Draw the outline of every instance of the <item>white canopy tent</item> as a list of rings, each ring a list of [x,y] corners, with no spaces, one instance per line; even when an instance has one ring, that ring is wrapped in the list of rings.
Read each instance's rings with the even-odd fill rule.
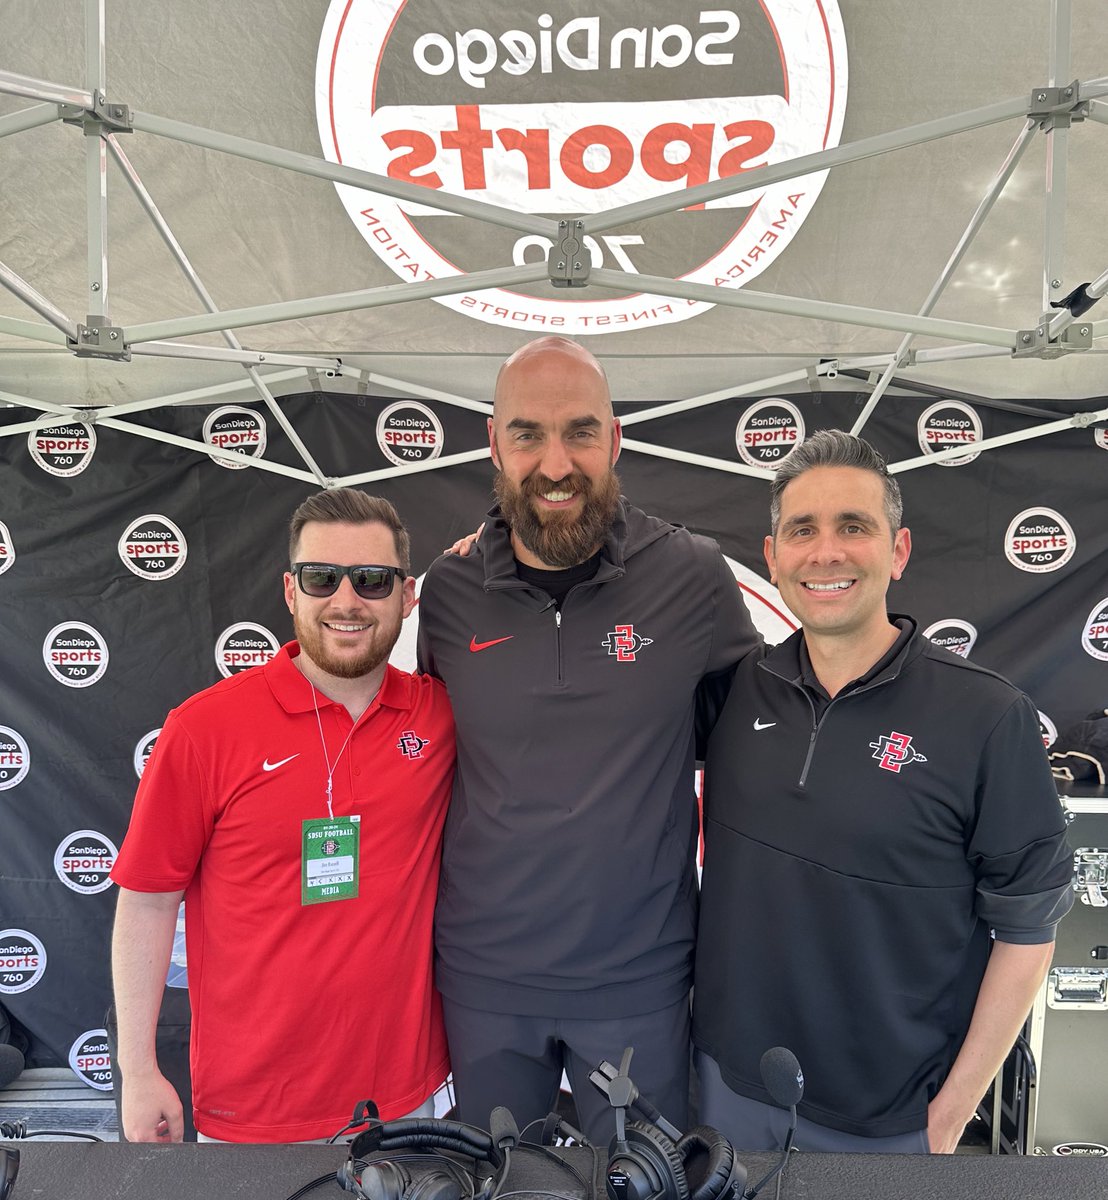
[[[980,394],[987,398],[1087,398],[1105,394],[1108,319],[1094,305],[1108,288],[1108,227],[1102,217],[1108,162],[1108,27],[1099,0],[981,0],[976,4],[839,1],[851,87],[839,145],[678,191],[553,215],[423,187],[327,159],[317,130],[321,33],[353,4],[191,1],[166,8],[121,0],[35,0],[7,13],[0,62],[0,157],[4,202],[0,236],[0,400],[28,410],[28,419],[3,427],[6,437],[77,417],[210,455],[212,446],[130,423],[128,414],[170,405],[261,399],[301,452],[302,468],[248,458],[251,466],[323,484],[333,474],[312,456],[281,410],[280,395],[309,389],[423,396],[484,411],[494,364],[530,335],[442,309],[432,298],[497,288],[563,299],[638,292],[648,301],[708,301],[715,306],[686,321],[590,336],[620,399],[658,402],[625,417],[627,426],[738,394],[839,386],[871,392],[856,431],[890,387]],[[749,287],[719,286],[589,264],[586,239],[832,168],[823,195],[789,247]],[[417,282],[398,282],[358,236],[329,181],[443,212],[490,240],[487,256],[469,271]],[[491,234],[505,230],[550,239],[556,252],[546,260],[505,261]],[[754,475],[765,470],[631,439],[624,448]],[[1043,421],[981,447],[1108,419],[1107,409]],[[336,480],[347,484],[471,460],[488,452],[477,446],[456,455]],[[467,6],[466,19],[505,25],[496,5]],[[426,2],[443,27],[460,28],[456,9]],[[699,8],[668,7],[664,19],[695,24]],[[936,460],[931,453],[896,464],[899,471]]]

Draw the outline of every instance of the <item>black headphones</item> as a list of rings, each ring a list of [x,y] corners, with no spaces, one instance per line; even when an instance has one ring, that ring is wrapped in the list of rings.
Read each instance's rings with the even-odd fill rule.
[[[374,1121],[366,1131],[353,1138],[348,1157],[336,1176],[341,1187],[366,1200],[495,1200],[506,1177],[513,1147],[518,1140],[518,1130],[508,1110],[498,1107],[491,1116],[495,1135],[459,1122],[430,1118],[407,1118],[385,1122]],[[450,1151],[487,1164],[493,1169],[482,1180],[445,1156],[434,1156],[434,1151]],[[411,1173],[403,1159],[429,1154],[429,1169]]]
[[[732,1144],[712,1127],[699,1126],[683,1135],[640,1096],[628,1074],[631,1049],[625,1052],[618,1071],[606,1061],[589,1078],[607,1096],[616,1110],[616,1135],[609,1147],[605,1189],[609,1200],[740,1200],[747,1178],[746,1168],[737,1160]],[[649,1122],[626,1122],[627,1108],[635,1107],[649,1116]]]

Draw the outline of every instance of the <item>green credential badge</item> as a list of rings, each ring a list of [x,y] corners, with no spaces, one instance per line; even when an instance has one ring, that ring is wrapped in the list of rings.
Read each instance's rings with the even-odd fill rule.
[[[304,820],[302,831],[302,905],[313,904],[358,897],[360,816]]]

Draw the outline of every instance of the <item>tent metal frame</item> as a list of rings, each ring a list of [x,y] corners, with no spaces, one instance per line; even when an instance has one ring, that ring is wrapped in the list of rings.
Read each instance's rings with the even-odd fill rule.
[[[492,288],[510,288],[547,281],[557,288],[595,288],[698,301],[897,332],[904,336],[892,354],[847,357],[634,412],[622,420],[626,427],[747,394],[764,394],[791,383],[814,384],[843,370],[873,370],[869,397],[851,431],[859,433],[900,373],[916,364],[998,355],[1041,358],[1104,351],[1108,320],[1084,320],[1084,313],[1108,291],[1108,270],[1064,299],[1060,297],[1065,240],[1069,141],[1073,122],[1108,124],[1108,77],[1070,81],[1071,0],[1051,0],[1048,83],[1018,97],[888,132],[700,185],[560,221],[414,185],[283,148],[135,110],[107,97],[105,0],[85,0],[85,86],[81,88],[0,70],[0,92],[35,101],[32,106],[0,118],[0,139],[63,121],[83,130],[87,237],[87,311],[82,321],[63,311],[14,270],[0,261],[0,283],[42,319],[39,323],[0,316],[0,332],[44,347],[43,352],[128,361],[133,354],[241,364],[243,380],[104,408],[64,405],[0,390],[0,401],[42,414],[0,430],[5,437],[71,421],[85,421],[325,487],[366,483],[483,458],[489,448],[343,477],[327,476],[282,410],[272,385],[298,380],[318,381],[318,373],[357,378],[360,392],[374,384],[490,414],[491,405],[344,365],[336,356],[261,352],[243,347],[234,330]],[[698,204],[1015,119],[1024,123],[920,309],[913,314],[595,268],[580,248],[584,237]],[[451,277],[228,310],[219,309],[119,142],[132,132],[165,138],[554,240],[547,264],[491,268]],[[931,313],[1037,133],[1047,138],[1043,237],[1043,312],[1034,324],[1020,330],[935,318]],[[110,162],[121,173],[205,310],[193,315],[116,327],[110,319],[108,230]],[[214,400],[242,390],[255,392],[289,438],[304,466],[289,467],[128,422],[127,413]],[[626,450],[737,474],[769,478],[773,471],[624,438]],[[1108,420],[1108,409],[1053,420],[973,444],[978,452]],[[900,461],[889,468],[898,473],[966,454],[965,445]],[[910,348],[917,335],[946,339],[953,345],[917,352]],[[219,332],[225,349],[175,340]],[[263,373],[263,365],[291,368]]]

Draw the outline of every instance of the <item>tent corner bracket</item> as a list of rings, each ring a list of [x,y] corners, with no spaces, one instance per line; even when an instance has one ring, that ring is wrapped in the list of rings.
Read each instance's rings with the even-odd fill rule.
[[[87,136],[128,133],[133,132],[133,116],[131,108],[127,105],[114,102],[108,102],[102,93],[93,93],[93,106],[87,108],[72,104],[60,104],[61,118],[64,123],[82,127]]]
[[[1088,323],[1074,324],[1067,327],[1056,338],[1050,335],[1049,321],[1055,314],[1046,313],[1035,328],[1018,330],[1016,336],[1016,346],[1012,352],[1013,359],[1036,358],[1047,360],[1059,358],[1067,353],[1090,350],[1092,346],[1092,326]]]
[[[548,254],[548,264],[550,283],[557,288],[577,288],[587,286],[592,264],[590,251],[584,240],[584,222],[579,219],[558,221],[558,234]]]
[[[120,361],[131,361],[131,352],[124,339],[122,328],[111,324],[107,318],[90,313],[84,324],[77,323],[77,338],[67,338],[67,346],[78,358],[96,358]]]

